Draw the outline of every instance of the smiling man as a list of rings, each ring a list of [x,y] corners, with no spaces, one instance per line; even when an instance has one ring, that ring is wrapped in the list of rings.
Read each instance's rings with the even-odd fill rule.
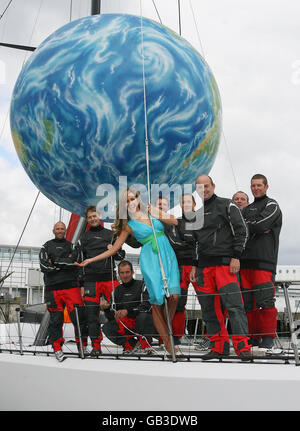
[[[244,249],[247,238],[247,231],[245,222],[238,207],[229,199],[218,197],[215,193],[215,185],[211,177],[207,175],[200,175],[196,181],[196,190],[203,196],[204,212],[204,225],[198,230],[193,231],[196,244],[196,257],[190,275],[190,280],[197,283],[196,291],[201,307],[203,320],[205,322],[211,345],[211,351],[202,357],[203,361],[220,358],[229,354],[229,335],[225,323],[225,309],[228,314],[232,331],[231,339],[235,350],[241,360],[251,360],[250,348],[247,335],[248,329],[246,316],[242,300],[237,274],[240,268],[240,263],[239,259]]]
[[[39,256],[41,270],[44,274],[45,294],[45,301],[50,314],[49,333],[49,342],[53,345],[53,349],[57,360],[62,361],[65,359],[62,348],[64,341],[63,335],[64,309],[66,307],[68,311],[75,330],[75,336],[79,352],[80,346],[75,307],[78,307],[78,314],[80,325],[80,330],[82,334],[85,327],[85,314],[78,279],[78,270],[74,264],[78,257],[77,249],[74,248],[73,244],[65,239],[66,227],[63,222],[59,221],[53,227],[54,238],[48,241],[42,246]]]
[[[241,210],[248,205],[249,205],[249,199],[248,195],[244,192],[242,191],[238,191],[233,195],[232,199],[239,209]]]
[[[123,346],[123,353],[126,355],[136,353],[152,354],[152,349],[151,344],[152,338],[150,335],[156,332],[153,325],[152,315],[148,313],[140,313],[143,297],[143,292],[145,288],[144,281],[134,279],[134,271],[131,261],[123,260],[118,266],[118,272],[121,283],[112,293],[109,302],[105,300],[101,301],[101,305],[102,309],[106,310],[106,316],[108,320],[103,327],[103,332],[113,343]],[[141,329],[141,334],[146,335],[143,337],[138,335]],[[147,337],[147,328],[151,328]],[[144,318],[139,318],[141,314],[144,314]]]
[[[119,283],[116,276],[115,269],[115,260],[122,260],[126,253],[121,249],[114,257],[93,263],[87,267],[82,269],[81,277],[84,288],[84,301],[86,312],[88,334],[91,340],[92,346],[91,357],[98,357],[101,353],[101,342],[103,338],[100,323],[100,299],[102,295],[109,299],[112,291]],[[95,206],[88,206],[85,212],[86,219],[90,227],[87,231],[82,234],[77,244],[81,260],[91,258],[105,251],[112,246],[113,240],[113,231],[102,226],[100,215],[97,211]],[[87,340],[83,339],[83,344],[87,345]]]
[[[279,244],[279,236],[282,224],[282,214],[277,202],[267,196],[268,184],[267,178],[261,174],[256,174],[251,179],[251,191],[254,197],[254,202],[247,206],[243,210],[243,215],[246,221],[249,231],[249,238],[244,252],[241,258],[241,270],[240,272],[242,289],[246,313],[247,314],[250,339],[251,345],[257,345],[261,348],[268,349],[272,348],[274,339],[276,335],[277,317],[277,310],[275,307],[275,291],[274,282],[276,270]]]

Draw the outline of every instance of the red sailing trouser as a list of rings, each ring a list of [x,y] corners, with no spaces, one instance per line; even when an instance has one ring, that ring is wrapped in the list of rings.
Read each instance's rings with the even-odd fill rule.
[[[192,267],[191,265],[180,265],[180,282],[181,294],[178,303],[176,312],[172,320],[172,331],[174,336],[180,338],[184,335],[185,331],[185,323],[186,319],[185,314],[185,309],[187,301],[188,289],[190,283],[190,274]],[[197,289],[197,283],[192,283],[195,290]]]
[[[114,343],[123,346],[125,351],[132,350],[136,344],[138,337],[142,349],[146,348],[151,346],[152,336],[147,336],[149,337],[139,335],[135,330],[136,319],[126,316],[120,319],[116,319],[109,321],[104,325],[103,330],[108,339],[109,339]]]
[[[117,322],[119,327],[118,334],[123,335],[125,338],[125,342],[123,343],[125,351],[134,349],[135,343],[135,337],[138,337],[140,344],[141,348],[144,349],[150,347],[151,347],[152,337],[150,336],[151,337],[142,336],[135,332],[135,325],[136,319],[134,318],[130,318],[126,316]]]
[[[134,318],[130,318],[126,316],[120,320],[117,321],[118,327],[119,327],[118,334],[125,337],[125,341],[122,343],[124,347],[125,351],[132,350],[135,344],[135,338],[133,337],[138,337],[142,349],[146,348],[151,347],[150,340],[151,342],[151,336],[149,342],[149,336],[148,339],[139,335],[139,334],[135,333],[135,323],[136,319]]]
[[[109,303],[111,294],[115,287],[120,284],[117,280],[107,281],[85,282],[84,289],[84,301],[86,313],[87,326],[86,335],[83,340],[83,344],[86,345],[87,341],[87,334],[90,338],[94,349],[100,349],[100,344],[103,338],[100,322],[100,299],[103,294]]]
[[[228,264],[223,266],[216,266],[201,268],[197,268],[197,295],[201,306],[203,321],[204,319],[211,344],[211,349],[219,353],[224,354],[229,353],[229,335],[225,323],[225,315],[224,310],[229,317],[232,333],[231,337],[234,348],[238,355],[245,350],[251,351],[248,342],[248,329],[247,320],[237,276],[230,273]]]
[[[274,274],[270,271],[251,269],[241,269],[240,272],[242,292],[248,321],[249,335],[254,339],[259,339],[264,336],[275,338],[277,326],[277,310],[274,305],[275,303],[275,288],[273,280]]]
[[[118,335],[122,336],[122,340],[124,336],[124,342],[122,343],[126,351],[129,350],[133,349],[135,342],[132,344],[133,339],[134,341],[134,334],[130,332],[130,330],[134,331],[135,323],[135,319],[133,318],[129,318],[127,315],[120,320],[116,320],[116,322],[118,326],[118,332],[117,330]]]
[[[79,306],[78,307],[79,324],[82,332],[85,325],[83,301],[79,287],[66,289],[54,290],[45,293],[45,299],[50,316],[49,330],[50,340],[53,346],[54,352],[61,349],[61,347],[64,342],[63,334],[64,312],[64,308],[66,307],[70,316],[70,318],[74,326],[75,332],[75,337],[77,344],[79,343],[78,332],[75,310],[75,305]]]

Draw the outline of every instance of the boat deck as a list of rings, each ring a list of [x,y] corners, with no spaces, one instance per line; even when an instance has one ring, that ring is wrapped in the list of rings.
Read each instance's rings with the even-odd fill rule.
[[[153,355],[138,355],[126,356],[122,354],[122,348],[114,345],[104,338],[102,345],[103,354],[97,359],[88,357],[80,358],[77,351],[72,324],[65,324],[64,330],[65,342],[63,349],[67,359],[61,363],[56,360],[51,346],[34,346],[33,342],[39,325],[26,323],[21,324],[22,340],[18,338],[17,324],[0,325],[0,388],[1,410],[8,411],[46,411],[92,411],[96,412],[111,411],[167,411],[171,412],[194,411],[266,411],[299,410],[298,396],[300,384],[300,368],[296,365],[294,356],[288,340],[277,340],[275,354],[271,356],[264,355],[257,356],[254,349],[251,362],[241,362],[232,350],[228,358],[205,362],[200,358],[208,350],[198,350],[192,339],[184,338],[180,348],[187,359],[174,363],[167,359],[163,350],[155,344]]]

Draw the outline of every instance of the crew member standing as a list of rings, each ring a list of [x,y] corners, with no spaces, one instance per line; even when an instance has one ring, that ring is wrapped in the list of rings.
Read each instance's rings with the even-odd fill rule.
[[[193,234],[191,231],[179,231],[177,226],[164,223],[165,232],[174,251],[178,262],[180,275],[180,283],[181,293],[178,302],[175,314],[172,321],[172,327],[174,339],[174,344],[180,344],[180,338],[184,335],[186,319],[185,314],[189,284],[191,283],[190,278],[190,274],[195,257],[195,242]],[[196,203],[192,194],[182,194],[180,201],[180,205],[182,209],[182,218],[185,219],[185,214],[191,214],[195,212]],[[167,212],[169,208],[169,202],[165,197],[161,196],[156,201],[156,207],[165,212]],[[192,282],[193,286],[196,292],[198,288],[196,283]]]
[[[101,261],[94,262],[86,268],[82,268],[82,277],[84,289],[84,302],[86,311],[87,333],[91,340],[92,346],[91,357],[98,357],[101,353],[101,342],[103,338],[100,321],[100,300],[102,295],[109,301],[111,293],[116,286],[120,284],[117,279],[115,271],[115,259],[120,260],[124,258],[125,252],[121,250],[114,256]],[[101,225],[101,219],[96,210],[96,206],[88,206],[85,212],[86,219],[91,228],[82,234],[77,244],[80,254],[80,261],[92,258],[112,247],[113,232],[105,228]],[[86,344],[86,339],[82,341]]]
[[[275,306],[275,289],[274,282],[276,270],[279,245],[279,239],[282,223],[282,214],[277,202],[267,196],[268,184],[267,178],[261,174],[255,174],[251,180],[251,191],[254,197],[254,202],[247,206],[243,210],[243,215],[246,221],[249,232],[249,239],[241,258],[241,268],[240,273],[242,290],[248,321],[250,339],[250,343],[259,347],[269,349],[273,347],[274,339],[276,335],[277,319],[277,310]]]
[[[201,304],[202,314],[211,343],[211,351],[202,357],[203,361],[229,355],[229,335],[225,325],[224,310],[228,313],[232,332],[231,338],[236,352],[241,360],[251,360],[250,346],[248,344],[248,326],[237,276],[240,266],[239,259],[245,246],[247,238],[247,231],[245,222],[237,206],[229,199],[221,198],[214,194],[215,185],[210,177],[206,175],[200,175],[195,182],[203,189],[204,207],[204,224],[202,228],[193,231],[197,242],[197,258],[192,269],[190,278],[192,282],[196,281],[198,286],[198,297]]]
[[[78,307],[78,314],[81,333],[83,333],[85,326],[85,319],[84,306],[80,290],[78,279],[78,267],[74,266],[74,262],[78,260],[78,255],[71,242],[65,240],[66,228],[64,222],[57,222],[53,227],[54,239],[47,241],[42,247],[39,255],[41,271],[44,273],[45,295],[45,301],[50,314],[49,333],[49,340],[53,346],[56,358],[61,362],[65,359],[62,349],[64,341],[63,335],[64,309],[66,307],[69,313],[70,317],[75,329],[75,337],[79,351],[80,345],[79,341],[75,307]]]
[[[247,194],[245,192],[241,191],[237,191],[233,196],[232,199],[233,201],[242,212],[242,209],[248,205],[249,205],[249,198]]]

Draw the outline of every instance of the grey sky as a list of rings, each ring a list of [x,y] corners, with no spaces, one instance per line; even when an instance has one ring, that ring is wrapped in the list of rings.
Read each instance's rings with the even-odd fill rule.
[[[300,2],[296,0],[182,0],[182,36],[191,42],[205,58],[213,71],[219,87],[223,109],[223,128],[224,132],[215,164],[211,172],[216,185],[216,194],[229,197],[238,189],[244,190],[250,195],[249,182],[252,175],[259,172],[267,176],[270,184],[269,195],[278,200],[284,215],[284,224],[282,232],[279,264],[300,264],[300,254],[298,244],[300,240],[297,227],[298,221],[300,174],[299,116],[300,108]],[[16,244],[38,191],[28,178],[19,162],[12,143],[7,115],[13,86],[25,58],[31,54],[0,47],[0,58],[2,66],[0,70],[0,183],[1,202],[0,223],[0,243]],[[14,0],[0,23],[0,38],[3,42],[25,44],[36,46],[57,28],[68,22],[70,18],[70,0]],[[41,195],[21,244],[39,246],[51,236],[52,225],[58,219],[59,209]],[[164,24],[178,31],[177,0],[155,0]],[[102,12],[108,12],[107,5],[139,15],[139,0],[102,0]],[[72,20],[90,13],[90,0],[73,0]],[[157,19],[152,0],[142,0],[143,11],[146,16]],[[200,45],[190,5],[193,6],[202,47]],[[4,9],[9,0],[0,0],[0,14]],[[63,212],[64,220],[68,221],[69,213]]]

